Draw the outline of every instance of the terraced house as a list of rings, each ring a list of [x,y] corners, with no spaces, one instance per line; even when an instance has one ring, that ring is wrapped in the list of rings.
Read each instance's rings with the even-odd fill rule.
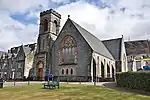
[[[25,47],[27,46],[20,46],[20,49],[16,51],[17,53],[16,60],[17,68],[20,68],[20,67],[17,66],[22,66],[20,71],[25,74],[19,74],[19,69],[14,72],[18,73],[16,77],[21,77],[25,76],[27,77],[29,76],[33,78],[33,80],[44,80],[45,76],[49,73],[55,74],[53,75],[55,76],[59,76],[60,81],[67,81],[65,80],[72,81],[106,81],[114,79],[115,73],[118,72],[128,71],[127,64],[127,60],[125,47],[123,37],[115,39],[108,40],[102,41],[75,22],[71,19],[69,15],[67,20],[61,30],[60,31],[60,27],[61,15],[52,9],[48,10],[40,13],[40,18],[39,35],[37,41],[37,42],[32,50],[26,50]],[[31,56],[29,58],[30,52],[33,52]],[[23,51],[25,53],[20,53]],[[17,60],[17,57],[21,57],[19,58]],[[10,52],[11,54],[14,53]],[[26,60],[29,59],[31,60]]]

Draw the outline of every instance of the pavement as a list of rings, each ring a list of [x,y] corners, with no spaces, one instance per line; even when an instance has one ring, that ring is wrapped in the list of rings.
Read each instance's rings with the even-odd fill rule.
[[[26,81],[24,82],[6,82],[4,83],[4,87],[18,86],[28,85],[29,84],[41,84],[44,82],[42,81],[29,81],[31,82]],[[115,82],[96,82],[96,86],[100,86],[109,87],[107,88],[111,87],[115,87],[115,85],[116,87]],[[67,82],[69,83],[65,82],[60,82],[60,84],[81,84],[90,85],[94,85],[94,82]]]

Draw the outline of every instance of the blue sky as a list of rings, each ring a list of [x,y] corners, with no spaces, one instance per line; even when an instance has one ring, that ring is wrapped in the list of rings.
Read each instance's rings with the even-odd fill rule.
[[[25,12],[27,13],[15,13],[11,14],[11,17],[14,19],[19,21],[24,24],[31,24],[29,23],[37,24],[37,19],[39,19],[35,16],[34,16],[30,18],[28,18],[28,16],[29,12]],[[84,1],[90,4],[92,4],[100,8],[104,8],[108,6],[104,3],[109,0],[101,0],[103,1],[99,0],[86,0]],[[56,9],[56,8],[67,4],[71,4],[71,3],[79,1],[80,0],[71,0],[69,1],[64,3],[62,2],[58,2],[58,3],[50,1],[48,2],[50,3],[48,7],[51,8]],[[36,11],[42,11],[42,7],[40,4],[38,8],[36,8]]]
[[[150,8],[150,0],[1,0],[0,3],[0,38],[1,36],[0,43],[0,50],[4,50],[5,51],[9,48],[23,44],[32,43],[36,42],[38,34],[39,17],[40,12],[48,9],[52,8],[62,15],[61,24],[61,28],[66,21],[68,13],[70,16],[71,14],[71,19],[75,21],[83,27],[102,40],[121,37],[121,35],[123,35],[125,40],[149,39],[150,29],[150,12],[149,14]]]

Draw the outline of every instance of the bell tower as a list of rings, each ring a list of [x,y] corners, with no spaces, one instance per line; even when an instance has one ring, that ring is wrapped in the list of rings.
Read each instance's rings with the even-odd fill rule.
[[[51,55],[52,52],[51,51],[53,42],[55,41],[59,33],[60,25],[61,15],[52,9],[50,9],[45,11],[44,11],[40,13],[40,21],[39,30],[39,34],[37,42],[37,51],[35,55],[35,73],[38,78],[39,76],[41,80],[42,79],[44,78],[46,73],[49,72],[50,72],[51,58],[52,58]],[[44,64],[43,65],[43,67],[41,68],[40,63]],[[41,69],[39,71],[39,69],[39,67]],[[38,72],[40,71],[41,71],[42,72]],[[41,74],[42,73],[44,74]]]
[[[55,41],[59,33],[60,25],[60,23],[61,15],[52,9],[49,10],[45,11],[44,11],[40,13],[40,22],[39,31],[39,35],[38,39],[39,45],[38,44],[39,48],[39,52],[42,51],[47,51],[48,53],[49,47],[46,46],[50,46],[48,44],[49,40],[54,41]]]

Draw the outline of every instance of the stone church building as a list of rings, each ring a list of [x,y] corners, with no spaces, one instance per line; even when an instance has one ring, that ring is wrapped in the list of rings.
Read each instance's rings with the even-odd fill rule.
[[[114,76],[117,70],[120,71],[127,71],[127,65],[126,54],[124,45],[123,36],[118,43],[117,41],[116,44],[118,48],[113,47],[110,51],[108,45],[107,46],[105,45],[106,41],[103,41],[103,42],[72,20],[69,16],[61,31],[59,30],[60,28],[61,15],[52,9],[48,10],[40,13],[40,23],[39,34],[37,42],[37,50],[34,58],[35,58],[34,64],[32,70],[33,76],[37,80],[43,80],[45,76],[49,73],[51,73],[55,75],[55,76],[59,76],[59,79],[63,81],[67,80],[70,81],[96,81],[94,80],[101,81],[107,79],[112,79]],[[120,58],[115,58],[116,54]],[[115,52],[114,56],[111,50]],[[113,42],[109,43],[109,44],[113,44]]]
[[[34,45],[34,49],[30,51],[34,51],[30,57],[27,58],[33,58],[31,59],[26,60],[26,56],[24,53],[24,61],[26,65],[30,62],[30,66],[22,66],[23,69],[27,69],[26,67],[30,68],[30,69],[30,73],[28,69],[27,72],[23,72],[22,77],[28,74],[29,76],[27,77],[32,77],[34,81],[35,80],[44,80],[45,76],[49,73],[54,74],[55,78],[59,76],[60,81],[67,81],[65,80],[72,81],[107,81],[111,80],[115,78],[115,73],[118,72],[123,72],[128,71],[127,64],[126,52],[123,37],[115,39],[101,41],[96,37],[85,29],[75,22],[68,15],[68,18],[61,30],[60,31],[60,27],[61,15],[52,9],[48,10],[40,13],[40,17],[39,34],[36,45],[35,43]]]

